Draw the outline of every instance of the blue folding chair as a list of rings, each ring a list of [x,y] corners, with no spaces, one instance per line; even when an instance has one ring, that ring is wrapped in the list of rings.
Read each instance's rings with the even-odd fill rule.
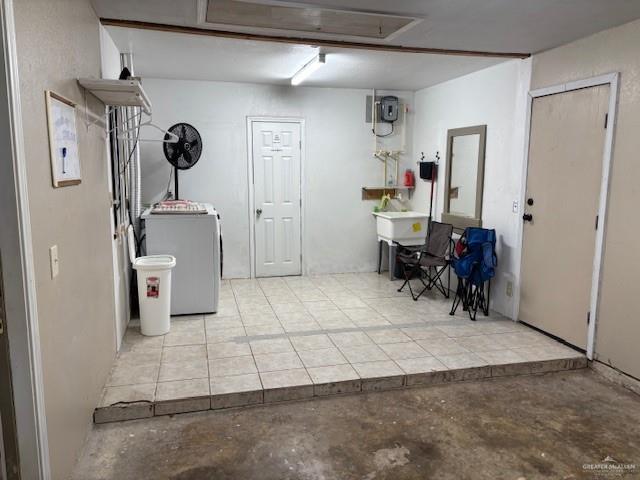
[[[452,258],[452,266],[458,279],[458,283],[450,315],[454,315],[458,306],[462,302],[463,310],[467,311],[471,320],[475,321],[478,309],[482,310],[485,315],[489,315],[490,281],[495,275],[495,269],[497,265],[497,256],[495,251],[496,241],[496,230],[473,227],[465,229],[460,241],[464,244],[465,248],[459,255]]]

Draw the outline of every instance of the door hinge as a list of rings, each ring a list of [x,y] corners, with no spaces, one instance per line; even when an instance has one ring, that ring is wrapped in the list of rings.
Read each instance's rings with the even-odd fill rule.
[[[608,113],[605,114],[604,126],[605,130],[608,126]]]
[[[595,222],[595,230],[598,230],[599,222],[599,215],[596,215]]]
[[[587,325],[591,324],[590,323],[590,312],[588,312],[587,315]]]

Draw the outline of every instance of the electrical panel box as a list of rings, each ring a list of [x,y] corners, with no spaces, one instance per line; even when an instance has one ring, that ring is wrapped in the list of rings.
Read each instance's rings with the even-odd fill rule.
[[[394,96],[383,96],[380,101],[380,105],[379,116],[380,121],[388,123],[392,123],[398,120],[399,102],[398,97]]]
[[[394,122],[398,120],[399,110],[403,108],[398,97],[388,96],[380,96],[376,95],[375,100],[376,123],[384,122],[382,115],[382,102],[383,98],[391,98],[396,100],[397,104],[395,111],[396,120],[392,121]],[[367,95],[365,99],[365,123],[372,124],[372,112],[374,107],[371,95]]]

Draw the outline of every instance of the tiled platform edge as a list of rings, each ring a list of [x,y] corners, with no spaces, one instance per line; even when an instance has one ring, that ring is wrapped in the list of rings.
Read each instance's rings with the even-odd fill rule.
[[[537,374],[587,368],[587,358],[577,354],[573,357],[549,360],[512,363],[466,368],[377,377],[346,378],[338,382],[301,384],[292,377],[289,386],[202,396],[191,396],[163,401],[145,401],[123,402],[95,408],[93,421],[97,424],[147,418],[164,415],[220,409],[307,399],[332,395],[398,389],[465,381],[487,379],[494,377]]]

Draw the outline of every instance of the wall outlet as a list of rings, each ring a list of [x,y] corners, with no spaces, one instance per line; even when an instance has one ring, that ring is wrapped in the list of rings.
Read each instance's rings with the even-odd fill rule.
[[[57,245],[49,247],[50,260],[51,274],[51,278],[53,279],[58,276],[59,272],[59,266],[58,249]]]
[[[512,212],[517,214],[519,210],[519,202],[516,200],[514,200],[512,204]]]
[[[506,294],[508,297],[512,297],[513,295],[513,283],[512,281],[508,281],[506,287]]]

